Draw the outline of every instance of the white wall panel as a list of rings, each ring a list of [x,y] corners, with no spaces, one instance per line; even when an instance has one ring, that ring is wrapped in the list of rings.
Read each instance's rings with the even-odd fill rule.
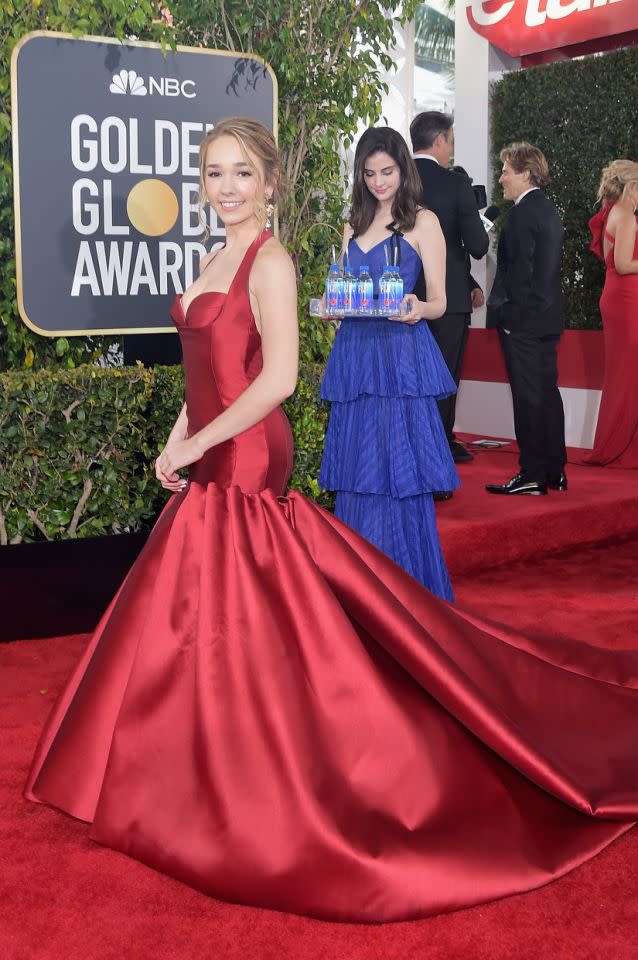
[[[514,429],[510,388],[508,384],[473,380],[462,380],[460,386],[456,412],[455,429],[463,433],[469,433],[487,437],[514,438]],[[566,444],[573,447],[592,448],[600,402],[601,391],[567,387],[560,387],[565,409]]]

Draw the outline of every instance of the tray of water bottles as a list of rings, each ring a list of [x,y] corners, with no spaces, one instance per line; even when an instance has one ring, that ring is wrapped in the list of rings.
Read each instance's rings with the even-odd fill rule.
[[[311,316],[330,318],[354,317],[359,318],[375,317],[391,319],[406,316],[410,311],[411,303],[403,301],[403,282],[398,267],[387,263],[378,284],[378,295],[374,295],[374,285],[367,265],[361,265],[357,277],[350,271],[347,256],[343,263],[333,262],[325,282],[325,292],[322,298],[311,299],[309,307]]]
[[[409,315],[411,310],[411,301],[401,303],[399,309],[391,309],[382,305],[375,299],[372,307],[347,308],[328,307],[324,298],[312,298],[309,303],[309,312],[310,316],[327,319],[357,318],[362,319],[369,318],[402,319]]]

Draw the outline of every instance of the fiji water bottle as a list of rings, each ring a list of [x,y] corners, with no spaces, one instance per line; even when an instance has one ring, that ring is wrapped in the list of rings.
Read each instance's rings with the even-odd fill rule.
[[[361,265],[359,269],[359,273],[357,281],[357,311],[362,314],[370,314],[373,309],[373,282],[370,275],[368,265]]]
[[[394,316],[399,315],[404,291],[404,285],[399,268],[396,266],[391,268],[392,274],[390,284],[390,296],[389,313]]]
[[[382,275],[379,281],[379,305],[383,312],[389,315],[393,315],[392,305],[394,301],[394,292],[393,288],[394,280],[392,268],[386,264]]]
[[[345,314],[355,312],[357,308],[357,285],[355,277],[351,272],[349,267],[346,263],[343,276],[343,309]]]
[[[325,282],[325,296],[326,312],[331,315],[339,315],[339,311],[343,309],[343,282],[339,265],[338,263],[332,263],[330,267],[328,276]]]

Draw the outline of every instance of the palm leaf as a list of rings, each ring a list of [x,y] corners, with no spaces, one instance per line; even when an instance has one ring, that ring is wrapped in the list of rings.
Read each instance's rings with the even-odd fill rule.
[[[435,65],[441,67],[451,67],[454,62],[454,49],[455,27],[454,18],[455,0],[446,0],[445,5],[447,12],[442,13],[432,7],[427,3],[421,3],[417,9],[415,20],[415,57],[417,65],[424,67]]]

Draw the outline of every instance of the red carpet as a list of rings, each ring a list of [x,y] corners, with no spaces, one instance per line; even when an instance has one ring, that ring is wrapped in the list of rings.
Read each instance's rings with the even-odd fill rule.
[[[432,960],[638,960],[638,829],[630,832],[589,863],[541,890],[439,918],[377,927],[332,924],[214,901],[125,857],[89,842],[83,825],[52,810],[23,802],[20,794],[38,732],[50,705],[85,642],[83,637],[21,642],[0,646],[0,693],[2,736],[0,779],[0,960],[196,960]],[[638,646],[638,538],[610,543],[454,578],[459,603],[479,613],[530,630],[580,636],[584,642],[612,646]],[[495,480],[512,473],[504,454],[492,454],[485,462]],[[529,518],[539,500],[506,502],[503,507]],[[441,507],[459,509],[462,496]],[[464,469],[464,476],[482,466],[478,462]]]
[[[582,544],[590,544],[625,535],[638,533],[638,477],[635,470],[607,469],[568,464],[569,491],[565,494],[551,491],[544,497],[506,497],[487,494],[484,484],[505,482],[519,471],[517,449],[514,443],[506,447],[486,450],[471,447],[475,461],[458,466],[462,487],[451,500],[437,503],[437,519],[445,557],[453,579],[459,575]],[[578,458],[582,451],[571,451],[570,460]]]

